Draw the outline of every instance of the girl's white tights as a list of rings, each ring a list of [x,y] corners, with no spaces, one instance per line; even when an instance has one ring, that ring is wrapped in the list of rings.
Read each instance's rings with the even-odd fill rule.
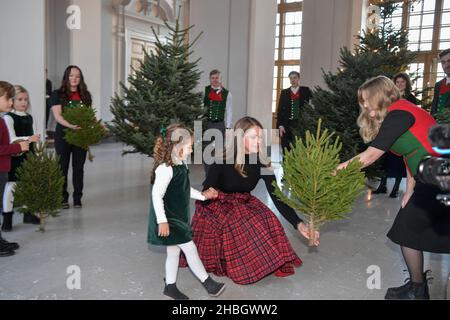
[[[209,277],[198,254],[197,249],[193,241],[184,244],[169,246],[167,246],[167,255],[165,267],[166,275],[166,284],[172,284],[176,283],[177,275],[178,271],[180,251],[182,250],[185,255],[188,265],[191,270],[198,279],[203,282]]]

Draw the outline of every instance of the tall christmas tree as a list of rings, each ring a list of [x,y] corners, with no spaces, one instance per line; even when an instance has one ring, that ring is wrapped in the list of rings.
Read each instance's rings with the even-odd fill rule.
[[[409,64],[414,61],[415,55],[407,49],[408,40],[406,30],[395,30],[392,24],[392,16],[394,12],[402,3],[390,1],[380,1],[376,3],[372,2],[380,7],[378,27],[369,30],[358,36],[359,42],[352,51],[344,46],[340,51],[340,68],[336,73],[322,72],[327,88],[316,87],[310,104],[304,107],[301,118],[294,130],[295,134],[304,137],[306,129],[313,130],[319,118],[323,119],[323,126],[336,134],[341,139],[343,146],[340,156],[342,160],[347,160],[367,148],[359,134],[359,129],[356,122],[360,110],[357,97],[358,87],[370,78],[381,74],[391,78],[397,73],[406,71]],[[372,176],[377,173],[370,166],[367,170],[367,176]]]
[[[152,31],[156,39],[155,52],[148,52],[144,51],[145,55],[139,69],[132,75],[128,79],[131,87],[127,88],[122,82],[123,98],[116,94],[112,101],[111,111],[114,116],[113,122],[107,126],[113,135],[132,148],[124,151],[124,153],[140,153],[148,155],[152,154],[155,139],[161,128],[175,122],[182,123],[193,129],[194,121],[203,117],[202,92],[195,92],[201,73],[197,68],[198,60],[189,62],[189,58],[192,53],[192,47],[201,34],[196,37],[190,44],[186,41],[189,31],[193,26],[182,30],[178,18],[174,28],[165,22],[166,27],[170,31],[167,42],[162,41],[152,27]]]

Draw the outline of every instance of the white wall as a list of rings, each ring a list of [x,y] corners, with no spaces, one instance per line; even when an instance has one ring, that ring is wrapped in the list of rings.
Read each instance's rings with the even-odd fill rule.
[[[32,107],[31,111],[34,119],[36,132],[40,134],[44,134],[45,110],[45,10],[45,0],[17,0],[13,1],[7,0],[0,0],[0,30],[3,30],[1,39],[2,45],[0,52],[0,79],[15,84],[21,84],[29,91]]]
[[[201,58],[199,69],[203,71],[200,83],[201,89],[209,83],[209,71],[216,68],[222,71],[223,85],[233,93],[233,122],[246,115],[254,116],[262,122],[264,126],[271,127],[271,99],[272,90],[274,57],[273,59],[276,16],[276,0],[191,0],[189,23],[195,25],[190,36],[191,40],[202,31],[205,32],[193,48],[194,52],[192,59]]]
[[[301,84],[312,87],[317,85],[324,86],[324,84],[321,68],[327,71],[335,72],[339,66],[339,51],[341,47],[346,46],[350,48],[356,43],[355,37],[361,29],[363,9],[365,1],[361,0],[303,0],[303,9],[302,42],[301,69]]]
[[[249,63],[248,105],[247,111],[248,115],[255,117],[261,122],[264,128],[272,128],[272,96],[273,84],[275,37],[275,31],[277,8],[277,0],[271,0],[261,1],[259,0],[252,0],[251,24],[250,29],[250,40]]]

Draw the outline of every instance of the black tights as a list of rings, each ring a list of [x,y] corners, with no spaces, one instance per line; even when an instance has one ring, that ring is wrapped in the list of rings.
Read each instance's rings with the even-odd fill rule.
[[[424,263],[423,252],[421,251],[401,246],[403,256],[407,266],[410,277],[412,282],[417,283],[423,283],[424,281],[423,267]]]

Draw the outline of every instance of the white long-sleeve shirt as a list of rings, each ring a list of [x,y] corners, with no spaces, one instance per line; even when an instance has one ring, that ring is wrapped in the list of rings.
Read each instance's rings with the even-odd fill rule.
[[[173,175],[173,171],[172,167],[165,164],[160,164],[157,168],[155,172],[155,180],[154,185],[152,191],[152,201],[156,216],[157,224],[168,222],[165,212],[163,199]],[[190,192],[190,197],[194,199],[203,201],[207,199],[201,194],[201,192],[191,187]]]
[[[10,115],[6,114],[5,115],[3,118],[4,118],[9,134],[10,139],[10,143],[13,143],[14,141],[21,140],[27,140],[30,138],[27,136],[16,136],[16,133],[14,127],[14,121],[13,119]],[[24,112],[16,111],[14,113],[20,116],[27,116],[28,114]]]

